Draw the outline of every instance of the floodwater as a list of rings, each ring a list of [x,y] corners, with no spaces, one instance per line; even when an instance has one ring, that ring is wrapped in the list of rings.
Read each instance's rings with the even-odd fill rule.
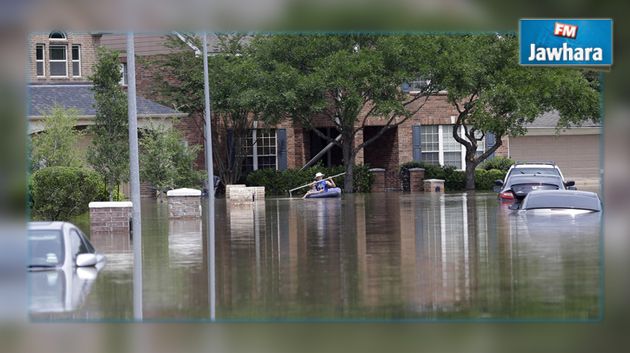
[[[134,313],[141,313],[144,320],[210,320],[225,321],[326,320],[586,320],[600,318],[602,294],[601,289],[600,216],[582,217],[521,216],[498,202],[494,193],[452,193],[442,194],[379,193],[344,195],[342,199],[268,199],[252,205],[230,206],[222,199],[216,200],[216,256],[214,277],[209,270],[206,220],[168,220],[167,204],[150,201],[143,202],[143,276],[141,308],[134,308],[133,260],[130,238],[121,234],[90,236],[93,245],[107,256],[107,264],[99,271],[76,273],[51,272],[31,284],[31,319],[36,320],[134,320]],[[89,236],[89,223],[79,225]]]

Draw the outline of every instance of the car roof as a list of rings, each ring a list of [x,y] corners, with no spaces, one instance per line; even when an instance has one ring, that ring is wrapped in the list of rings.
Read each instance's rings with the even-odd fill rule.
[[[516,164],[512,166],[515,168],[545,168],[554,169],[558,167],[556,165],[542,164]]]
[[[29,222],[28,225],[28,229],[31,230],[61,230],[67,222],[55,221],[37,221],[33,222]]]

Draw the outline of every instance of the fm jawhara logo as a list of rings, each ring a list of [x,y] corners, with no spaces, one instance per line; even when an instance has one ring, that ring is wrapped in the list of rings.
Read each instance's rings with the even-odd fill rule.
[[[581,66],[608,66],[612,65],[613,50],[612,45],[612,20],[608,19],[521,19],[519,28],[520,48],[520,65],[544,65]]]

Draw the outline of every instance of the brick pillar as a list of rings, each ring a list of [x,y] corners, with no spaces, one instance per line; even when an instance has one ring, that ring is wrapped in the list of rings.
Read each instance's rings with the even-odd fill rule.
[[[374,176],[373,183],[371,188],[371,192],[384,192],[386,187],[385,180],[385,169],[381,168],[373,168],[369,170],[373,175]]]
[[[89,203],[90,223],[90,232],[92,235],[99,234],[105,234],[117,233],[129,235],[130,231],[130,222],[132,214],[132,203],[129,201],[124,201],[122,202],[93,202]]]
[[[201,190],[182,188],[184,189],[178,189],[167,191],[169,218],[201,218]]]
[[[424,180],[424,191],[427,192],[444,192],[445,190],[444,183],[445,185],[445,180],[437,179],[426,179],[428,180]]]
[[[419,192],[424,191],[424,185],[423,183],[425,171],[423,168],[411,168],[410,170],[409,168],[410,187],[410,191],[413,192]]]

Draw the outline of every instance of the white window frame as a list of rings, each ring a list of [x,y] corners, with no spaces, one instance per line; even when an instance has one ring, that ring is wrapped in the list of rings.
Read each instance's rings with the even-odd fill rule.
[[[81,58],[82,54],[81,53],[81,45],[77,44],[73,44],[72,43],[71,48],[72,77],[82,77]],[[74,63],[78,63],[78,75],[75,75],[74,68]],[[74,50],[75,46],[78,50],[78,57],[76,60],[74,57]]]
[[[49,41],[56,42],[67,42],[67,34],[64,32],[58,31],[54,31],[49,34]],[[52,38],[52,35],[57,33],[62,35],[64,37],[62,38]]]
[[[49,51],[56,47],[60,47],[64,48],[65,52],[65,60],[54,59],[53,61],[52,57],[53,56],[49,54],[49,66],[53,63],[63,62],[65,65],[65,75],[53,75],[52,72],[52,68],[50,71],[50,77],[57,78],[68,78],[68,55],[67,51],[68,47],[66,44],[52,44],[50,45],[49,46]]]
[[[45,44],[36,44],[35,62],[36,64],[36,77],[37,77],[41,78],[46,77],[46,71],[45,66],[46,68],[45,62],[46,52],[46,48]],[[40,76],[37,72],[37,67],[38,63],[41,63],[42,67],[42,73]],[[41,59],[37,59],[37,51],[40,47],[42,51],[42,57]]]
[[[253,142],[252,147],[252,154],[247,154],[244,158],[252,158],[252,170],[255,171],[259,169],[258,162],[258,157],[272,156],[270,155],[259,155],[257,147],[257,130],[258,132],[257,122],[254,122],[254,126],[251,130],[251,137]],[[276,152],[273,156],[275,157],[275,169],[278,170],[278,148],[277,129],[273,129],[273,135],[275,142],[276,146],[275,151]]]
[[[433,150],[429,151],[422,150],[422,153],[438,153],[438,162],[440,166],[445,166],[444,152],[457,152],[455,151],[445,151],[444,146],[444,129],[452,129],[452,125],[438,125],[438,151]],[[456,170],[465,170],[466,164],[465,166],[466,149],[464,145],[458,143],[460,147],[461,158],[460,163],[460,167]],[[480,142],[478,140],[477,153],[481,152],[481,153],[485,152],[485,136]],[[464,134],[463,126],[460,126],[460,135]]]
[[[128,84],[127,69],[127,63],[120,63],[120,66],[121,78],[119,82],[123,87],[126,87]]]

